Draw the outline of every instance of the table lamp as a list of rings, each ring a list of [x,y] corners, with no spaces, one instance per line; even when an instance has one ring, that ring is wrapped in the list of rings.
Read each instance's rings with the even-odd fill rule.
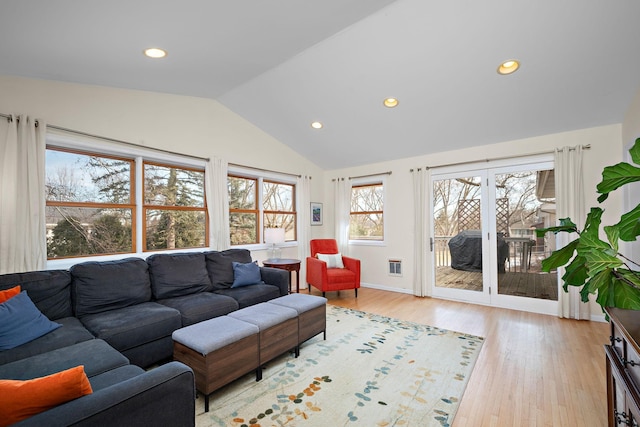
[[[281,254],[281,249],[276,246],[278,244],[285,243],[285,232],[284,228],[265,228],[265,244],[271,244],[271,248],[269,252],[269,259],[279,259]]]

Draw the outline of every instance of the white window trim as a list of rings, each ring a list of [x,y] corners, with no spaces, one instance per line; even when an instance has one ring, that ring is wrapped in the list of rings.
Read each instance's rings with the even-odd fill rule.
[[[383,190],[383,240],[370,240],[350,239],[348,242],[349,245],[358,246],[386,246],[387,232],[387,175],[370,176],[361,178],[355,178],[351,180],[352,187],[354,186],[376,184],[382,182]],[[349,206],[349,213],[351,212]]]

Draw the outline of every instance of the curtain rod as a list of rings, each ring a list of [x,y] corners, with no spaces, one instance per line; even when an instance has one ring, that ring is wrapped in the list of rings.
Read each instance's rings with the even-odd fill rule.
[[[276,173],[278,174],[292,176],[300,178],[302,175],[284,172],[255,167],[238,164],[232,163],[228,163],[229,166],[232,166],[249,169],[262,172]],[[313,177],[308,177],[311,178]]]
[[[392,173],[392,171],[385,171],[387,172],[383,172],[374,174],[363,175],[359,176],[348,177],[349,180],[353,179],[364,178],[382,175],[391,175]]]
[[[391,175],[392,173],[392,171],[388,171],[379,173],[364,175],[351,177],[347,177],[347,179],[351,180],[352,179],[364,178],[377,176],[384,175]],[[333,177],[332,182],[335,182],[337,180],[343,180],[346,178],[334,178]]]
[[[545,151],[531,153],[515,156],[505,156],[499,157],[489,158],[482,160],[475,160],[442,164],[434,166],[425,166],[426,170],[443,167],[454,166],[469,164],[484,162],[488,162],[502,160],[512,159],[516,158],[547,154],[551,154],[555,152],[555,150]],[[591,148],[590,144],[581,146],[583,150],[587,150]],[[576,150],[573,146],[570,150]],[[410,169],[410,173],[414,171],[414,169]],[[420,168],[416,169],[420,171]]]
[[[169,150],[151,147],[126,141],[103,136],[80,131],[58,126],[55,125],[47,124],[47,128],[82,136],[99,139],[124,145],[139,148],[145,148],[143,149],[162,153],[206,161],[210,160],[209,158],[181,153]],[[13,116],[1,113],[0,116],[11,120]],[[38,122],[36,119],[36,126]]]

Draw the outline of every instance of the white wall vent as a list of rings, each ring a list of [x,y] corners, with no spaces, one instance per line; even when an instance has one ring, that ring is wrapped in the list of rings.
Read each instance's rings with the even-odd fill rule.
[[[402,276],[402,260],[398,259],[389,259],[388,262],[389,265],[388,272],[390,276]]]

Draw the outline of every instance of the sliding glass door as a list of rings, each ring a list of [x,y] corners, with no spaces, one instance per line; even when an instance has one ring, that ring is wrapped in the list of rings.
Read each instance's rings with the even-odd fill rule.
[[[488,250],[485,236],[486,222],[486,185],[482,185],[486,178],[486,171],[472,174],[457,173],[447,174],[432,174],[432,217],[433,230],[431,245],[435,269],[433,295],[441,297],[483,303],[489,302],[489,278],[488,271],[484,264],[484,253]]]
[[[517,165],[498,164],[494,167],[467,171],[444,170],[432,172],[431,190],[432,216],[431,250],[433,259],[433,296],[551,314],[556,312],[558,287],[556,273],[542,273],[539,263],[554,250],[554,237],[537,238],[535,228],[542,228],[555,224],[555,198],[553,164],[551,160],[537,159]]]

